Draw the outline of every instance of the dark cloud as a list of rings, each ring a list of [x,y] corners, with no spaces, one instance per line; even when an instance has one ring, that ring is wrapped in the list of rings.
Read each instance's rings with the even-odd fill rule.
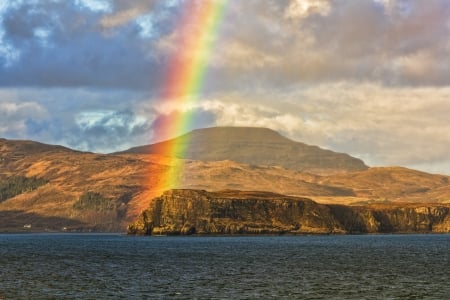
[[[42,1],[11,8],[4,14],[2,23],[4,32],[3,41],[18,53],[18,58],[11,62],[4,61],[0,77],[0,85],[7,86],[77,87],[117,88],[136,89],[150,89],[156,87],[161,66],[156,58],[151,55],[152,51],[151,47],[152,41],[143,39],[139,36],[140,28],[135,24],[126,24],[112,33],[105,33],[99,24],[100,15],[95,12],[80,10],[69,1],[54,2],[46,1]]]
[[[338,80],[375,81],[390,85],[431,85],[440,86],[450,84],[450,46],[446,37],[450,37],[450,5],[445,0],[420,1],[382,0],[352,1],[306,1],[266,1],[263,6],[259,0],[228,2],[209,64],[210,74],[209,84],[216,89],[230,90],[261,85],[277,88],[305,83],[329,82]],[[175,51],[187,53],[177,36],[185,34],[185,28],[177,26],[183,1],[131,1],[111,0],[107,11],[82,9],[70,1],[21,2],[3,12],[2,23],[4,48],[14,49],[18,57],[4,58],[0,74],[0,85],[7,86],[79,87],[114,88],[156,90],[160,88],[168,59]]]

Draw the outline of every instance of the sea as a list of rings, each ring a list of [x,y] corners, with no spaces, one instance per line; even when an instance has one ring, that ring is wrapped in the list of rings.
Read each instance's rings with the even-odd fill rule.
[[[450,235],[350,235],[304,236],[166,236],[138,237],[119,234],[0,234],[0,299],[265,299],[450,299]]]

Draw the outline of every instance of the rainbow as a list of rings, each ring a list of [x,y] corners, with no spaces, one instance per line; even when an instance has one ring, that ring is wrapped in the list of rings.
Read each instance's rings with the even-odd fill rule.
[[[181,108],[188,104],[196,101],[203,86],[206,73],[212,50],[219,31],[219,27],[224,12],[226,0],[186,0],[182,5],[181,16],[176,28],[178,34],[175,38],[177,49],[170,58],[163,85],[162,104],[168,104],[172,107]],[[180,135],[191,126],[192,112],[175,110],[159,124],[155,139],[161,140]],[[177,187],[179,183],[182,166],[176,163],[175,155],[182,153],[187,149],[179,149],[184,146],[168,143],[164,152],[167,157],[172,157],[172,162],[167,163],[172,166],[170,172],[165,172],[158,178],[156,189],[159,191]]]

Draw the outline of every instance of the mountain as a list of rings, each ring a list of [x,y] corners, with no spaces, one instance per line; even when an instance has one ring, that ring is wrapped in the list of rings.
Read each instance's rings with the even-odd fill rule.
[[[448,176],[432,174],[399,167],[370,168],[356,171],[332,172],[317,174],[276,166],[240,163],[232,160],[206,161],[187,159],[174,159],[158,154],[100,154],[76,151],[60,146],[48,145],[36,142],[0,139],[0,231],[42,231],[46,230],[91,231],[124,231],[127,225],[136,220],[165,190],[157,190],[157,180],[168,172],[172,174],[175,166],[184,168],[182,172],[178,172],[179,182],[167,189],[180,189],[216,191],[231,190],[239,196],[238,190],[268,192],[309,199],[321,204],[366,207],[377,205],[400,208],[413,205],[430,208],[450,203],[450,185]],[[286,140],[269,130],[258,130],[272,136],[271,145],[276,148],[275,139]],[[260,148],[271,148],[261,143]],[[339,210],[346,214],[354,213],[344,210]]]
[[[198,129],[176,138],[158,143],[129,149],[119,153],[138,154],[166,154],[167,149],[180,149],[174,154],[180,158],[204,161],[215,161],[230,160],[240,163],[255,165],[274,166],[279,166],[289,169],[319,174],[325,174],[364,170],[368,168],[362,160],[352,157],[348,154],[338,153],[291,140],[270,129],[249,127],[214,127],[212,128]]]
[[[9,153],[8,158],[12,159],[16,159],[30,155],[46,153],[50,152],[69,153],[75,153],[80,152],[62,146],[54,145],[50,145],[28,140],[8,140],[0,137],[0,153],[6,154]]]

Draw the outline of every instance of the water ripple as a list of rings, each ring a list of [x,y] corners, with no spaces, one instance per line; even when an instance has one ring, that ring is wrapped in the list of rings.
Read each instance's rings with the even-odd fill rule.
[[[130,237],[118,235],[71,235],[31,234],[27,235],[0,235],[0,299],[122,299],[126,298],[157,299],[246,299],[266,298],[287,299],[444,299],[450,295],[450,287],[447,281],[450,276],[449,249],[450,235],[395,235],[351,236],[250,236],[220,237]]]

